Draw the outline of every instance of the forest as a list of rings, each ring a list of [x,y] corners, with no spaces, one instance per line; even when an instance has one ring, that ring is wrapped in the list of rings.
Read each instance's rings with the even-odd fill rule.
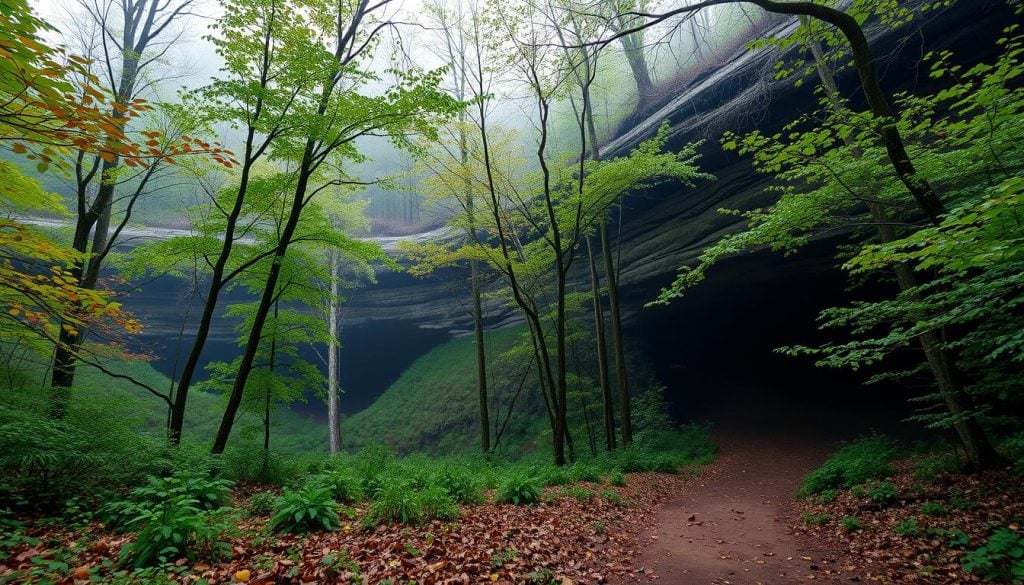
[[[554,584],[663,582],[685,584],[888,583],[1024,583],[1024,1],[1002,0],[0,0],[0,584],[171,583]]]

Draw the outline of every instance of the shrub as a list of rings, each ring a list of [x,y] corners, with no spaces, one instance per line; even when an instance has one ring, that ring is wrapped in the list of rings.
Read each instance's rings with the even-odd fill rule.
[[[498,502],[515,504],[516,505],[527,505],[534,504],[540,501],[541,493],[541,488],[537,480],[521,474],[513,474],[507,478],[499,487],[496,496]]]
[[[562,496],[571,497],[581,501],[585,501],[589,500],[594,496],[594,492],[581,486],[573,485],[562,489]]]
[[[134,489],[131,493],[132,499],[136,501],[161,502],[178,497],[195,500],[197,507],[201,510],[215,510],[229,503],[230,491],[233,485],[231,481],[223,479],[215,479],[194,471],[181,471],[167,477],[151,477],[147,484]]]
[[[955,474],[963,471],[963,467],[958,458],[952,455],[935,455],[920,460],[915,463],[913,467],[913,477],[918,480],[923,481],[933,482],[940,476],[944,474]]]
[[[360,450],[353,459],[352,466],[360,480],[360,484],[365,497],[374,497],[382,486],[382,477],[392,466],[394,459],[394,452],[382,445],[369,445]]]
[[[543,474],[543,485],[549,487],[567,485],[573,481],[569,472],[566,468],[557,466],[550,466]]]
[[[1018,583],[1024,581],[1024,536],[1006,527],[1001,527],[993,533],[986,544],[972,551],[967,552],[962,559],[962,565],[965,570],[977,574],[986,580],[1010,583]]]
[[[518,553],[515,549],[507,548],[500,551],[495,551],[492,555],[490,565],[491,569],[494,570],[499,569],[518,557]]]
[[[7,507],[21,508],[30,506],[47,509],[52,508],[73,492],[75,479],[99,463],[88,450],[81,437],[70,425],[33,413],[4,408],[0,412],[3,416],[0,420],[0,476],[7,476],[4,489],[0,494],[0,508]]]
[[[897,455],[896,447],[886,438],[878,435],[873,435],[850,442],[834,454],[820,467],[805,476],[800,491],[801,497],[818,494],[828,489],[849,488],[873,479],[881,479],[892,474],[893,470],[889,464]]]
[[[468,468],[446,467],[441,470],[437,478],[437,484],[446,490],[448,494],[454,498],[456,502],[464,504],[474,504],[483,502],[483,495],[479,483]]]
[[[325,554],[321,559],[321,563],[324,576],[337,583],[353,583],[362,582],[360,578],[360,570],[358,565],[350,556],[347,550]]]
[[[267,528],[274,532],[303,533],[320,530],[333,531],[339,527],[340,521],[337,511],[338,504],[332,497],[328,488],[307,485],[295,490],[286,489],[281,497],[275,501],[274,513]]]
[[[536,570],[526,575],[526,583],[529,585],[557,585],[558,582],[550,569],[545,567]]]
[[[455,503],[455,499],[441,486],[430,486],[418,493],[416,497],[420,508],[421,517],[425,520],[435,519],[444,520],[453,520],[458,518],[460,514],[460,510]]]
[[[833,502],[838,498],[839,492],[835,489],[826,489],[818,494],[818,501],[823,504],[827,504]]]
[[[283,454],[249,445],[229,449],[224,455],[225,471],[229,476],[238,480],[247,480],[261,485],[278,486],[285,486],[304,474],[305,470],[304,460],[293,454]]]
[[[831,516],[826,513],[816,513],[806,510],[801,513],[803,519],[807,524],[815,526],[825,524],[831,520]]]
[[[970,536],[961,529],[953,529],[946,535],[949,537],[948,544],[949,548],[964,549],[970,544]]]
[[[885,481],[881,481],[870,486],[867,491],[867,496],[870,501],[883,506],[891,504],[897,499],[898,495],[897,489],[891,482]]]
[[[894,529],[896,533],[902,536],[918,536],[920,532],[918,526],[916,518],[911,517],[896,524]]]
[[[926,502],[920,505],[920,510],[923,514],[934,517],[941,517],[948,514],[948,508],[940,503],[932,502]]]
[[[608,484],[615,486],[622,487],[626,486],[627,481],[625,475],[622,471],[616,470],[609,474],[608,479]]]
[[[601,498],[617,506],[621,507],[626,505],[625,501],[622,497],[617,491],[610,489],[605,489],[601,491]]]
[[[600,471],[594,466],[588,464],[578,463],[570,467],[569,474],[572,481],[583,482],[588,482],[599,483],[601,479]]]
[[[841,521],[841,526],[843,530],[847,532],[851,532],[862,529],[863,525],[857,517],[853,516],[844,516]]]
[[[125,531],[133,530],[152,517],[153,512],[167,505],[191,506],[200,511],[210,511],[220,508],[229,502],[229,494],[233,483],[223,479],[214,479],[193,471],[183,471],[168,477],[150,477],[146,484],[132,489],[124,499],[115,500],[100,507],[97,514],[110,530]]]
[[[184,556],[210,558],[225,558],[230,556],[230,543],[223,538],[228,533],[236,530],[237,519],[220,511],[201,510],[194,500],[180,499],[167,502],[153,510],[148,511],[137,521],[142,528],[135,542],[126,545],[121,552],[121,562],[131,561],[136,568],[148,567]]]
[[[396,481],[389,482],[381,487],[369,509],[369,517],[378,521],[395,522],[403,524],[418,524],[424,519],[418,494],[412,490],[408,484]]]
[[[310,476],[306,480],[307,485],[326,488],[334,499],[339,502],[350,503],[360,501],[363,497],[363,490],[360,480],[352,474],[338,470],[333,470]]]
[[[1013,463],[1013,471],[1019,475],[1024,475],[1024,431],[1011,436],[1001,444],[1001,448]]]
[[[275,495],[269,492],[255,492],[250,499],[247,508],[248,513],[252,516],[269,516],[273,511],[276,498]]]

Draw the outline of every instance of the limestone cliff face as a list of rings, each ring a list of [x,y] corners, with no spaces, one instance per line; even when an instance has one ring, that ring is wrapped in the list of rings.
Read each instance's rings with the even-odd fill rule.
[[[740,228],[742,219],[717,212],[723,208],[746,210],[772,204],[768,178],[753,171],[748,159],[722,151],[717,142],[723,131],[746,132],[756,127],[771,133],[793,118],[817,106],[811,82],[798,89],[791,80],[774,80],[771,67],[781,56],[775,49],[752,52],[741,49],[699,77],[683,83],[655,112],[625,130],[602,149],[605,157],[625,155],[666,120],[671,124],[669,148],[704,139],[702,168],[717,177],[690,190],[669,186],[630,195],[624,201],[620,234],[620,284],[629,294],[624,295],[628,314],[633,314],[671,280],[678,268],[694,261],[705,247],[725,234]],[[928,50],[968,51],[972,59],[985,58],[984,51],[994,51],[993,40],[1012,14],[1001,0],[958,1],[952,8],[935,14],[915,32],[872,28],[868,31],[885,87],[888,91],[926,90],[929,79],[926,72],[912,65]],[[350,295],[346,317],[350,327],[360,327],[378,320],[400,320],[416,327],[464,331],[471,326],[465,299],[465,274],[451,271],[424,280],[397,274],[381,275],[379,284]],[[818,248],[817,256],[798,260],[806,269],[824,269],[833,264],[828,246]],[[488,310],[492,324],[516,318],[515,312],[492,303]],[[841,88],[857,100],[860,94],[856,80],[848,71],[840,79]],[[782,35],[796,27],[794,19],[781,19],[771,32]],[[765,256],[764,262],[777,265],[781,259]],[[771,278],[770,266],[765,265],[761,278]],[[794,48],[788,57],[799,57]]]

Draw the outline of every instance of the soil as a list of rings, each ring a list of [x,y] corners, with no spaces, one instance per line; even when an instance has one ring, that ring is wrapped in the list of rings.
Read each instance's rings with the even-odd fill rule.
[[[721,430],[714,436],[720,449],[719,458],[690,483],[656,515],[657,523],[641,534],[640,541],[649,543],[633,565],[643,568],[629,577],[611,581],[612,585],[657,579],[662,583],[685,584],[732,584],[847,583],[861,579],[847,567],[839,567],[839,551],[792,528],[799,523],[794,502],[794,494],[803,475],[821,463],[834,448],[834,441],[789,428],[749,428]]]

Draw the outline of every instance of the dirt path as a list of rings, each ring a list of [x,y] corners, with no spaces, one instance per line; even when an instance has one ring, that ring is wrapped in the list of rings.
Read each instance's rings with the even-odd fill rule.
[[[832,448],[832,441],[808,438],[801,433],[780,434],[779,430],[759,429],[755,431],[724,431],[715,434],[720,450],[719,460],[703,471],[675,501],[668,503],[658,515],[657,524],[641,535],[642,541],[650,543],[636,562],[648,574],[640,580],[658,579],[660,583],[685,584],[730,584],[849,583],[853,574],[836,575],[835,552],[792,531],[789,527],[796,523],[792,509],[793,495],[802,476],[825,458]],[[632,581],[620,580],[612,583],[628,583]]]

